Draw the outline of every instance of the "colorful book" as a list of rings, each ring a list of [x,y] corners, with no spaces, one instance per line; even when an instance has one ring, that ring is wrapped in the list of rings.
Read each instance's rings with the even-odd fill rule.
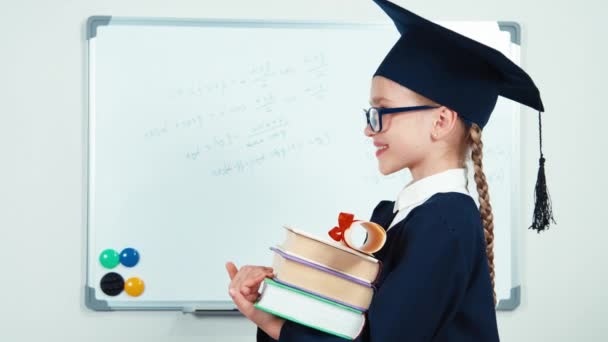
[[[319,296],[351,307],[361,311],[365,311],[369,308],[374,292],[373,286],[368,282],[364,280],[329,267],[286,251],[279,247],[273,247],[269,248],[274,252],[273,270],[275,275],[275,280],[287,285],[293,287],[312,293]]]
[[[362,312],[351,307],[327,299],[316,295],[302,289],[298,289],[267,278],[264,280],[262,294],[254,306],[259,309],[291,321],[340,337],[351,340],[357,337],[361,332],[365,323],[365,316]]]
[[[373,284],[379,276],[381,268],[381,263],[371,255],[365,254],[343,245],[332,240],[324,240],[289,226],[283,226],[286,230],[286,237],[284,242],[279,247],[284,251],[319,264],[324,265],[336,271]]]

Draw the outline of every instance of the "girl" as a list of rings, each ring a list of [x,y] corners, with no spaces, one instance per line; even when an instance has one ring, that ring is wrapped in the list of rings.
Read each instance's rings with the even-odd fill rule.
[[[385,0],[374,0],[393,20],[402,35],[380,65],[371,82],[371,108],[366,111],[367,125],[364,132],[374,142],[380,172],[386,175],[408,168],[413,179],[401,192],[395,202],[384,201],[379,203],[373,212],[371,220],[387,228],[387,242],[375,256],[384,264],[369,311],[364,329],[355,341],[499,341],[495,310],[493,247],[493,219],[485,176],[483,172],[481,130],[487,122],[500,94],[541,111],[543,107],[537,88],[526,73],[497,51],[431,22]],[[258,326],[257,341],[335,342],[344,340],[253,308],[258,289],[264,277],[272,277],[272,268],[247,265],[238,271],[234,264],[228,262],[226,266],[231,280],[229,293],[241,312]],[[480,209],[468,194],[466,180],[465,161],[469,150],[473,162]]]

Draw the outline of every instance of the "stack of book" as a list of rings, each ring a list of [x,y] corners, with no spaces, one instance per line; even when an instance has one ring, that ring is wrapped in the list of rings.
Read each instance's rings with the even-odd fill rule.
[[[254,307],[281,317],[339,337],[352,340],[360,334],[365,322],[364,314],[369,307],[374,293],[373,285],[378,278],[381,268],[381,263],[373,257],[332,241],[321,239],[290,227],[286,227],[287,236],[283,244],[270,248],[274,253],[273,269],[275,277],[271,279],[265,279],[260,297]]]

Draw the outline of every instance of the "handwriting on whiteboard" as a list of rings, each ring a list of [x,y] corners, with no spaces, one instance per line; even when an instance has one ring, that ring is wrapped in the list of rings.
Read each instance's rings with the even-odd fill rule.
[[[225,161],[222,166],[216,168],[211,171],[211,175],[216,176],[227,176],[236,173],[242,173],[261,165],[269,161],[279,159],[284,159],[292,157],[297,158],[300,152],[309,148],[322,147],[331,143],[331,136],[327,133],[311,137],[305,140],[287,143],[282,145],[271,147],[265,151],[254,155],[250,157],[234,160]]]

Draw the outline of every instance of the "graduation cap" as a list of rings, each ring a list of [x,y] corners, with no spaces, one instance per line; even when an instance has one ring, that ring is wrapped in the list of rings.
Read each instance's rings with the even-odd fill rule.
[[[469,124],[476,123],[481,129],[486,125],[495,106],[499,95],[508,98],[537,110],[539,119],[540,151],[539,167],[535,193],[535,203],[533,223],[530,228],[541,231],[547,228],[551,221],[554,222],[549,195],[546,186],[544,167],[545,160],[542,150],[542,131],[541,114],[544,110],[539,91],[530,76],[521,68],[506,57],[501,52],[419,16],[386,0],[374,0],[389,16],[394,22],[401,36],[386,56],[374,74],[386,77],[436,102],[455,110],[463,120]]]

